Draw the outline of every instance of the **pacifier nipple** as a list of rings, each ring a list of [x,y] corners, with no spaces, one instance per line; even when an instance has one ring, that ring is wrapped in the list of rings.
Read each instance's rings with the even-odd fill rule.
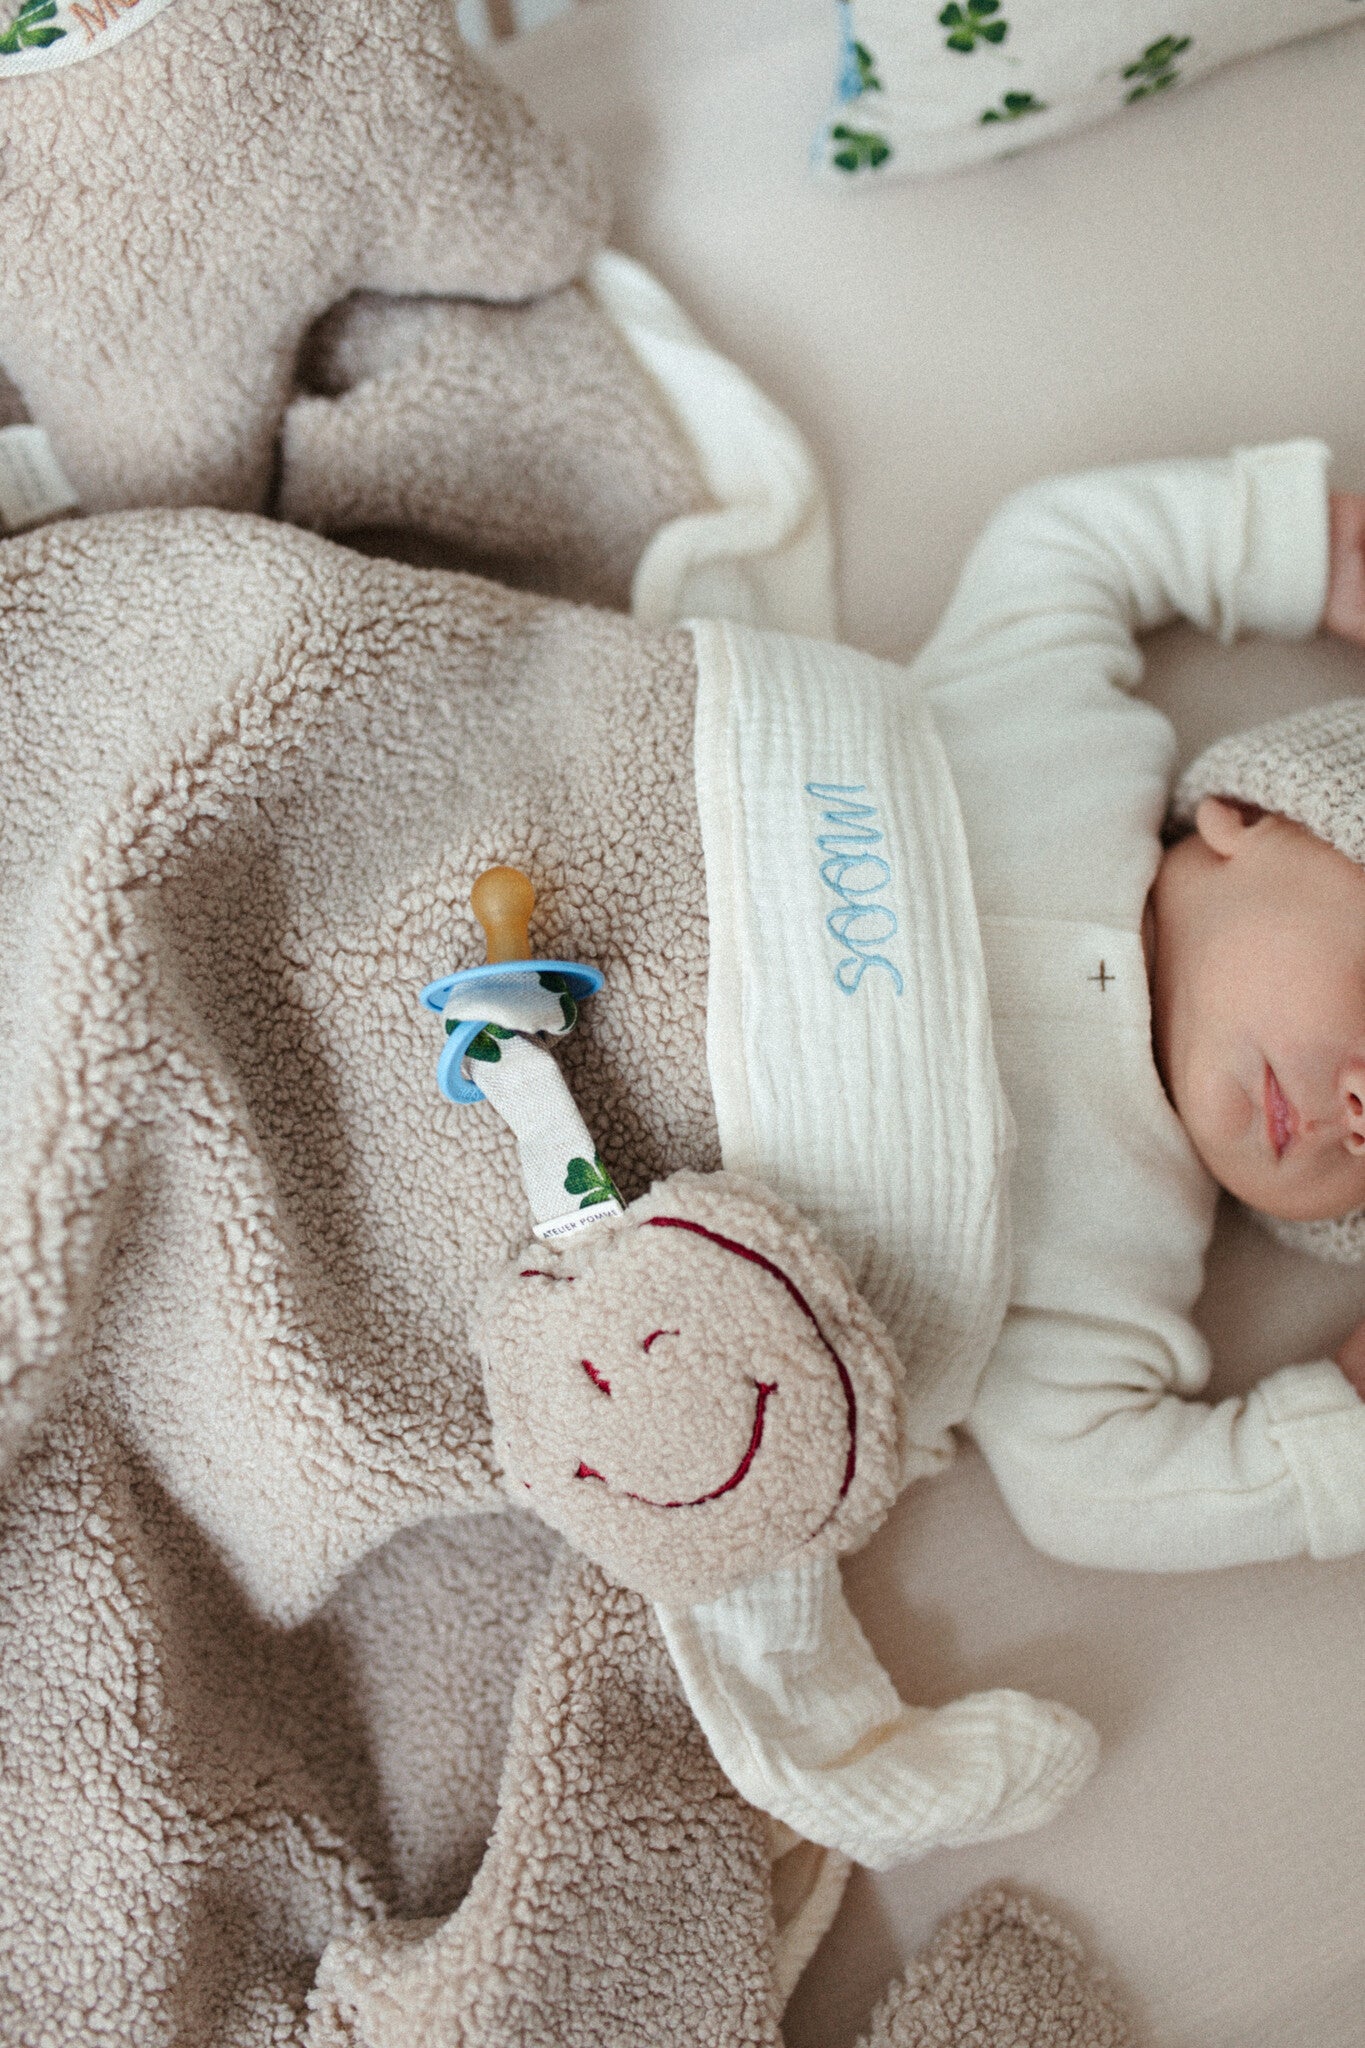
[[[524,873],[507,866],[497,866],[481,873],[471,889],[470,904],[485,934],[487,960],[489,965],[530,959],[529,921],[535,904],[535,893],[531,881]]]

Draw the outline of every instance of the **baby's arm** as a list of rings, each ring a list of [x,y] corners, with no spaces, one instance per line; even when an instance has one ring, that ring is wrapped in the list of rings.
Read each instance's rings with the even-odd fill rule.
[[[1236,452],[1228,457],[1147,463],[1044,481],[1019,492],[1002,506],[975,547],[940,626],[914,666],[921,680],[934,691],[984,704],[996,694],[1025,709],[1057,688],[1075,662],[1092,688],[1097,680],[1132,689],[1143,669],[1133,636],[1183,617],[1229,641],[1242,631],[1262,631],[1289,638],[1309,635],[1320,623],[1326,586],[1328,535],[1325,446],[1302,441]]]
[[[968,1422],[1020,1527],[1039,1548],[1074,1563],[1106,1568],[1183,1571],[1307,1555],[1329,1559],[1365,1549],[1365,1407],[1332,1361],[1286,1367],[1263,1378],[1248,1394],[1210,1404],[1175,1389],[1207,1371],[1207,1354],[1193,1329],[1177,1332],[1044,1315],[1009,1318]]]

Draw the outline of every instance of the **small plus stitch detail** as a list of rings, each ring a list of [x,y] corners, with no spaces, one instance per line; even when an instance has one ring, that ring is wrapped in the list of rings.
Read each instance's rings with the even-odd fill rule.
[[[1116,980],[1115,976],[1108,972],[1105,961],[1101,959],[1098,974],[1088,977],[1088,981],[1099,984],[1102,993],[1106,993],[1109,982]]]

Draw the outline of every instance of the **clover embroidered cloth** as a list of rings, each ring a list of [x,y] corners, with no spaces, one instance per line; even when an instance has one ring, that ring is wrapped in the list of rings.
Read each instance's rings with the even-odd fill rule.
[[[1157,0],[964,0],[839,0],[840,56],[835,104],[816,143],[817,161],[826,174],[844,182],[935,173],[1009,153],[1113,114],[1141,121],[1146,105],[1236,58],[1361,18],[1357,0],[1186,0],[1175,10]]]
[[[569,1090],[553,1052],[523,1037],[511,1037],[501,1045],[496,1063],[468,1063],[486,1099],[494,1106],[516,1136],[522,1177],[538,1238],[561,1239],[621,1211],[621,1204],[582,1115]]]
[[[172,0],[0,0],[0,79],[64,67],[104,53],[153,20]]]

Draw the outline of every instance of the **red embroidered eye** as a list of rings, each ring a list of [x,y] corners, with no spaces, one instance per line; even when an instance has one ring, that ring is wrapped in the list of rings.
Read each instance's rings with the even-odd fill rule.
[[[658,1329],[653,1332],[644,1340],[642,1348],[647,1355],[652,1346],[658,1338],[668,1336],[678,1337],[682,1333],[677,1329]]]
[[[609,1383],[587,1359],[581,1359],[580,1363],[585,1373],[596,1387],[604,1394],[610,1397],[611,1388]]]
[[[539,1277],[552,1282],[572,1284],[575,1276],[564,1274],[555,1274],[539,1269],[521,1269],[518,1276],[522,1278]]]

